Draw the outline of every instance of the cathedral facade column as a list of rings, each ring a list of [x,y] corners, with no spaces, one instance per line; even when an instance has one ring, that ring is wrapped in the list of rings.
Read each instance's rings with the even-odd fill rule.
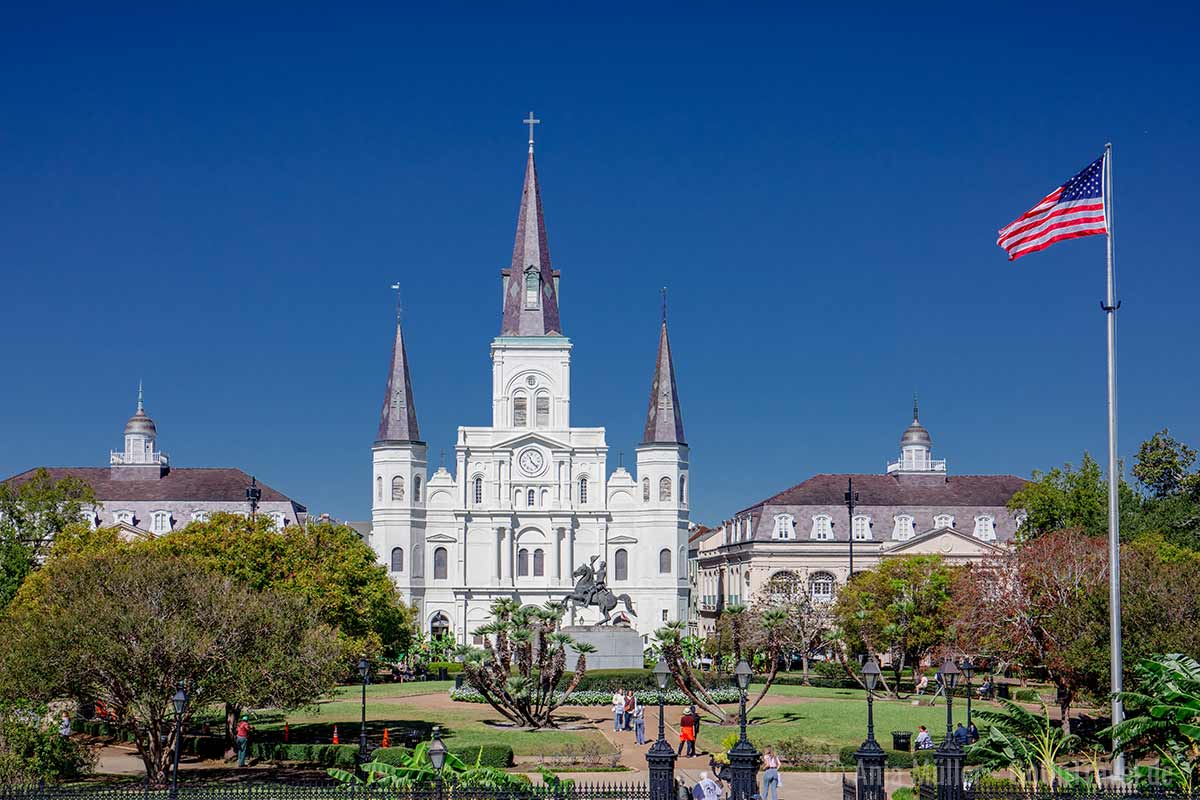
[[[498,526],[495,530],[495,551],[493,567],[493,585],[499,586],[502,582],[503,576],[503,560],[504,528]]]
[[[565,535],[565,529],[561,527],[555,529],[555,578],[557,583],[561,584],[563,575],[562,559],[563,555],[563,539]]]

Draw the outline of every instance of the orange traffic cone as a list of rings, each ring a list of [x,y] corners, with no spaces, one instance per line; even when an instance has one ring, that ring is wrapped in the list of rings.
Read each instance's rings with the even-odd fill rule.
[[[339,739],[337,726],[335,725],[333,728],[332,744],[336,745],[340,744]]]
[[[285,743],[289,743],[289,738],[290,732],[288,723],[285,722],[285,725],[283,733],[283,740]]]
[[[390,747],[390,743],[389,734],[388,728],[385,727],[382,738],[381,747],[386,748]]]

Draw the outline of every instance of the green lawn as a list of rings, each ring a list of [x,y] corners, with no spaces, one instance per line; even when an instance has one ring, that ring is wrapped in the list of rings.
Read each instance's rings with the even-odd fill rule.
[[[403,683],[384,683],[367,685],[367,699],[378,698],[405,697],[447,693],[453,685],[454,681],[415,681]],[[359,700],[362,690],[360,685],[338,687],[332,696],[337,699]]]

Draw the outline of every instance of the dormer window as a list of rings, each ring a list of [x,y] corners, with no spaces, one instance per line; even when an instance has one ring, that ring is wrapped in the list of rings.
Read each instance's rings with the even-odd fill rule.
[[[123,524],[133,526],[134,524],[134,515],[132,511],[126,510],[119,510],[113,513],[114,522],[118,524]]]
[[[270,511],[267,515],[274,523],[277,529],[281,530],[285,527],[286,521],[286,515],[281,511]]]
[[[994,517],[987,515],[979,515],[974,518],[975,526],[973,534],[976,538],[986,541],[993,541],[996,537],[995,532]]]
[[[812,518],[811,538],[815,540],[821,540],[825,541],[832,540],[833,536],[832,525],[832,520],[830,516],[825,514],[819,514]]]
[[[853,539],[857,541],[866,541],[872,539],[871,528],[871,520],[869,516],[863,515],[857,515],[853,518],[852,525],[852,531]]]
[[[934,517],[934,527],[939,529],[944,528],[954,528],[954,516],[949,514],[939,514]]]
[[[191,520],[194,522],[205,522],[209,520],[210,516],[210,512],[205,510],[194,510],[191,515]]]
[[[894,527],[892,536],[893,540],[904,541],[911,539],[914,535],[914,519],[911,515],[903,514],[894,516]]]
[[[152,518],[152,531],[155,533],[165,533],[171,531],[171,514],[167,511],[158,511],[153,513]]]
[[[525,309],[538,309],[540,300],[540,277],[537,270],[531,266],[525,271]]]
[[[780,540],[790,540],[794,538],[794,517],[787,514],[775,515],[772,538]]]

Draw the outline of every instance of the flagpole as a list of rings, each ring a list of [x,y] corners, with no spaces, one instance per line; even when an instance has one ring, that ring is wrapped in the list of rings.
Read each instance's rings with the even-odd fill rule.
[[[1117,446],[1117,407],[1115,341],[1116,335],[1115,314],[1121,303],[1115,301],[1113,205],[1112,182],[1112,146],[1109,142],[1105,147],[1104,175],[1105,211],[1107,234],[1107,281],[1106,302],[1101,306],[1106,314],[1107,328],[1108,417],[1108,479],[1109,552],[1110,638],[1110,679],[1112,693],[1112,724],[1116,725],[1124,719],[1123,704],[1117,695],[1123,688],[1121,605],[1120,589],[1119,482]],[[1124,782],[1125,762],[1123,753],[1114,752],[1112,762],[1113,777],[1119,782]]]

